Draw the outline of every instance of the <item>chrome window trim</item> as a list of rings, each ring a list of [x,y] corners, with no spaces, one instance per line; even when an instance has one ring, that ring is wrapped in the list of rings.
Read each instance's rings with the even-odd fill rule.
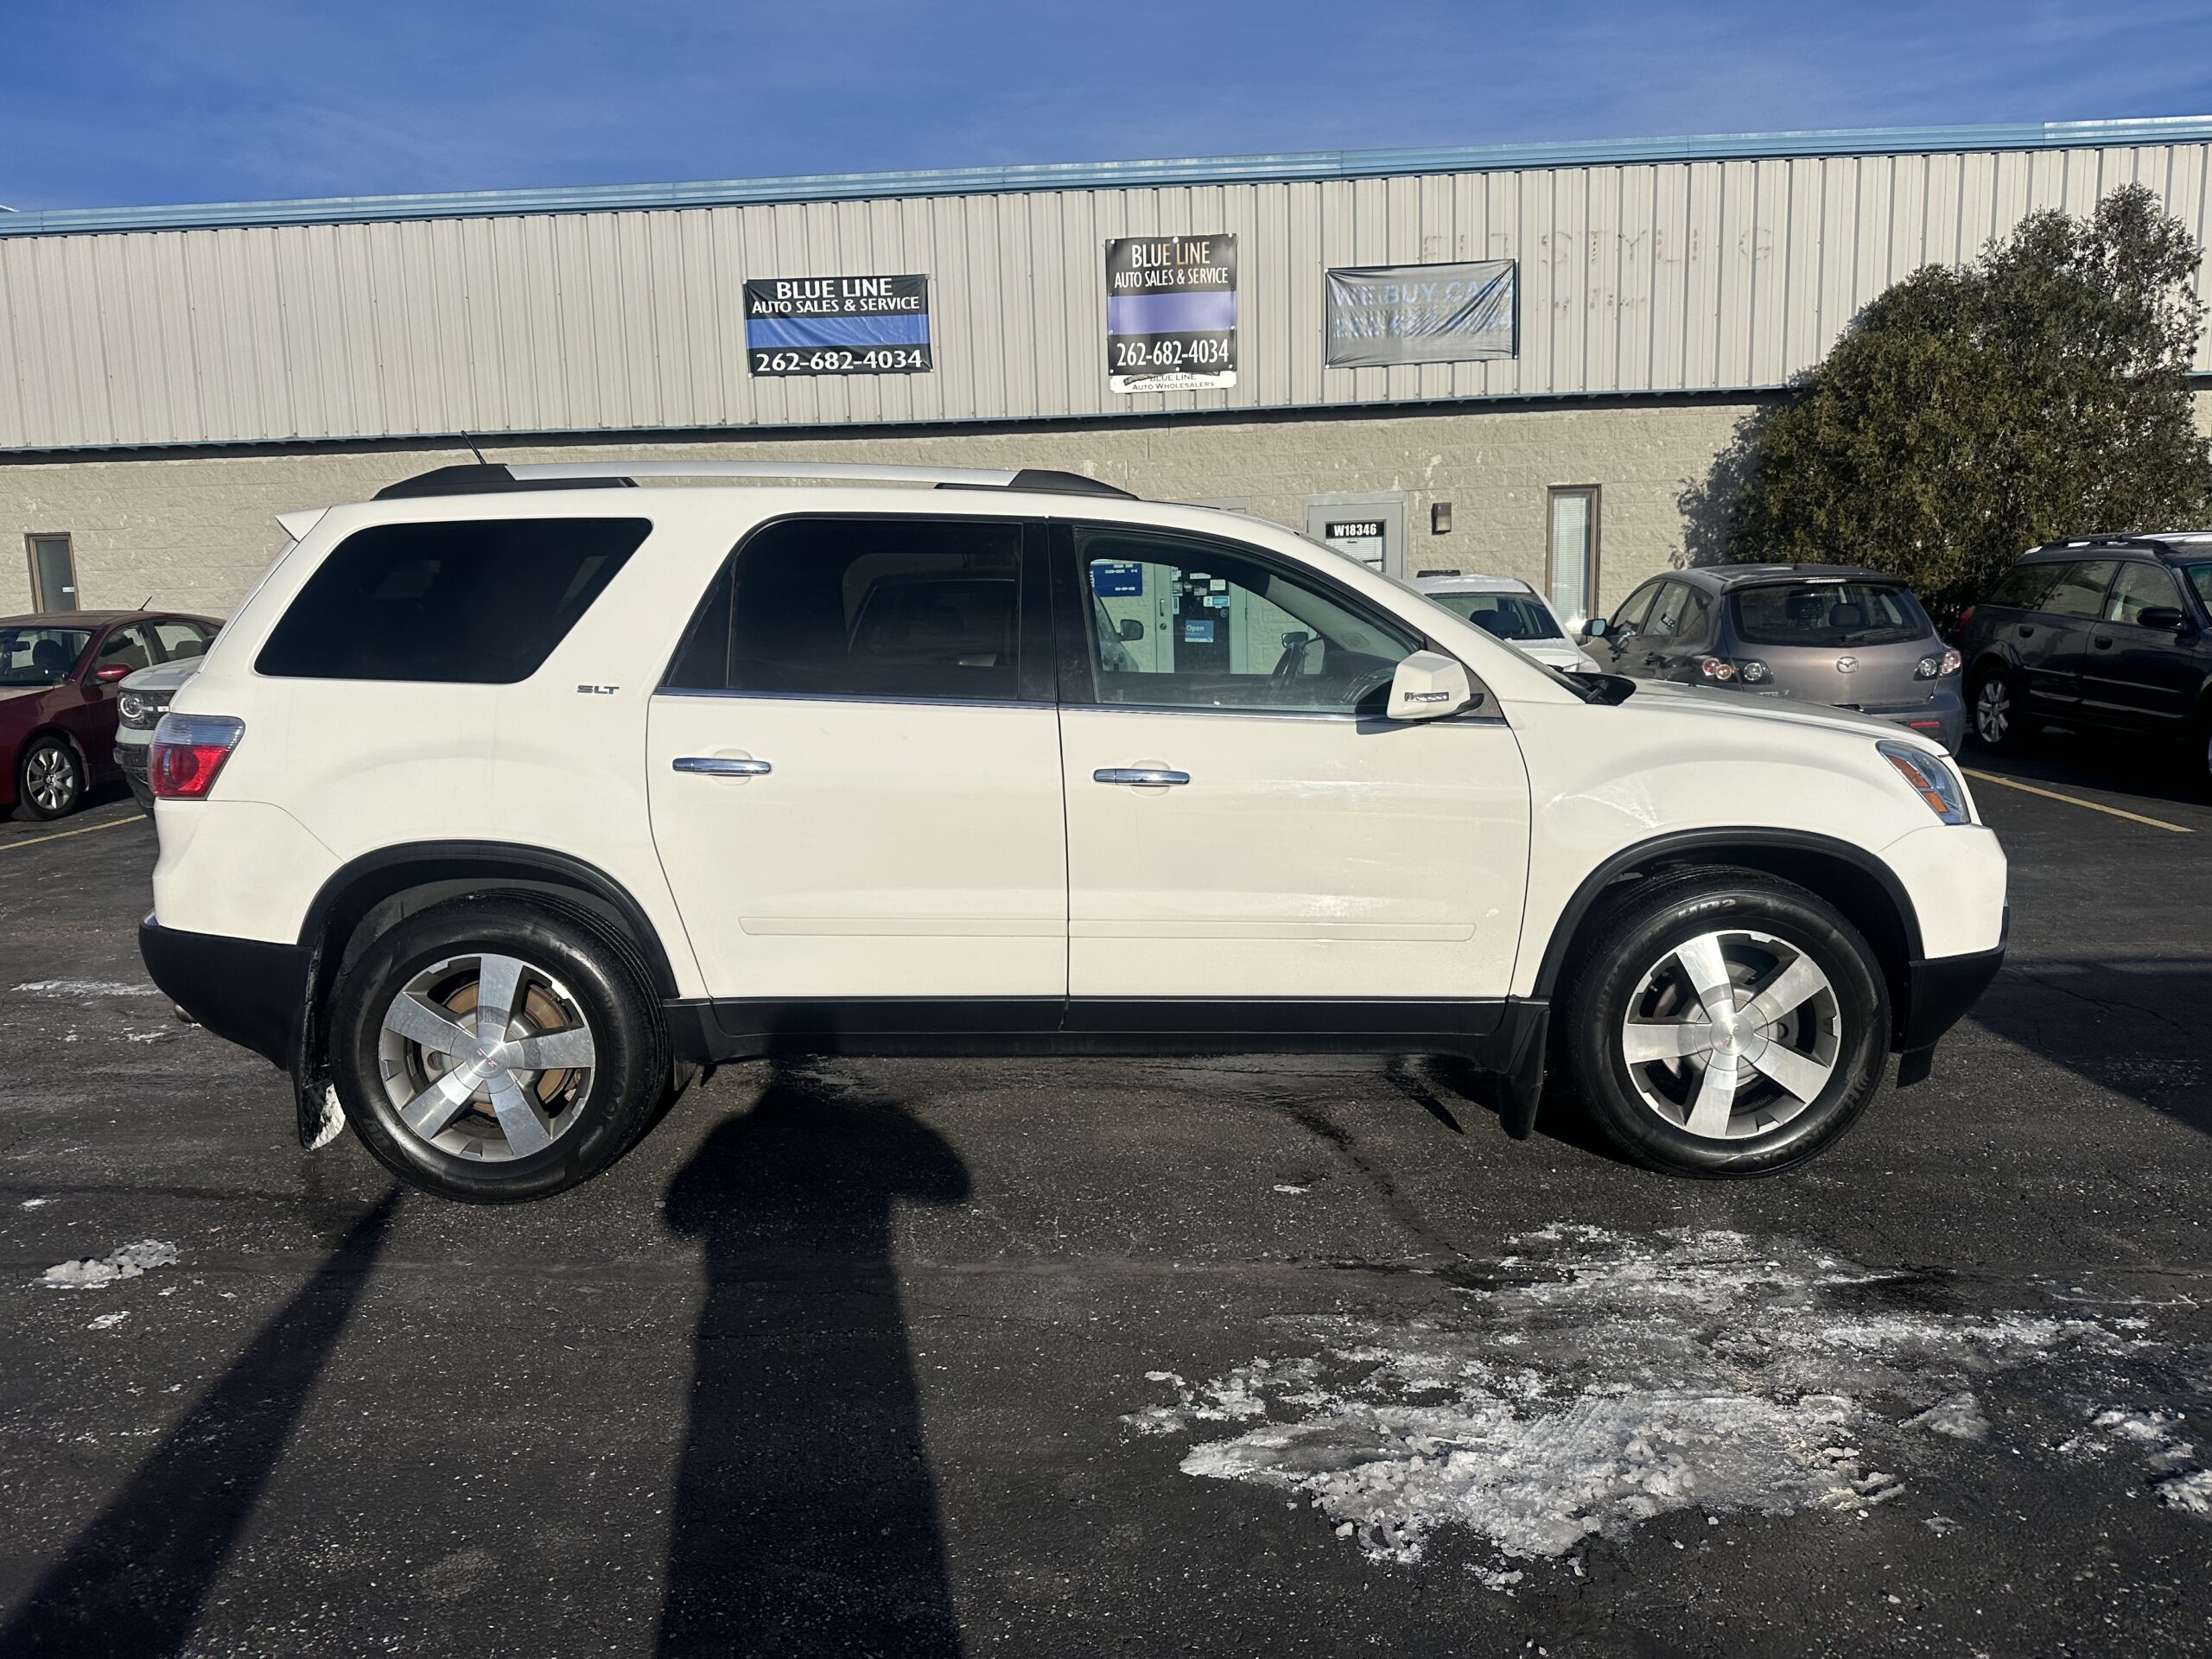
[[[1052,701],[1039,700],[894,696],[866,694],[786,693],[664,686],[654,689],[652,696],[793,702],[809,702],[908,707],[1013,709],[1029,709],[1051,710],[1059,706]]]

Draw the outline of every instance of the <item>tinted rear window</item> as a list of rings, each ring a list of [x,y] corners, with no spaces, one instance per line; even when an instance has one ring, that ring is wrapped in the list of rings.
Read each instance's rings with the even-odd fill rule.
[[[537,671],[650,532],[645,519],[545,518],[389,524],[358,531],[340,543],[307,582],[261,650],[257,671],[279,677],[484,683],[517,683]]]
[[[2062,566],[2062,573],[2037,608],[2048,613],[2091,618],[2101,614],[2106,592],[2118,563],[2113,560],[2088,560]]]
[[[1993,588],[1986,602],[1991,605],[2032,610],[2039,608],[2064,566],[2057,563],[2021,564],[2005,574]]]
[[[2191,564],[2183,568],[2183,574],[2207,609],[2212,609],[2212,563]]]
[[[1766,584],[1741,591],[1730,598],[1736,632],[1746,643],[1773,645],[1840,646],[1891,643],[1922,638],[1933,632],[1933,626],[1913,594],[1903,586],[1850,582]]]
[[[1016,521],[873,518],[796,520],[766,527],[745,543],[707,593],[664,682],[671,688],[818,696],[1009,700],[1019,696],[1018,631],[1022,526]]]
[[[1526,641],[1563,638],[1547,608],[1533,596],[1504,593],[1446,593],[1426,594],[1434,602],[1501,639]]]

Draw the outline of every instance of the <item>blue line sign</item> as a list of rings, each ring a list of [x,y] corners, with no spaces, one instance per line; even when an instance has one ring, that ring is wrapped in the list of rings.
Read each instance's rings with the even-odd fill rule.
[[[1106,244],[1108,377],[1111,392],[1230,388],[1236,384],[1237,296],[1235,236],[1218,234],[1116,238]]]
[[[915,275],[751,279],[743,283],[748,372],[770,377],[926,372],[932,369],[927,276]]]

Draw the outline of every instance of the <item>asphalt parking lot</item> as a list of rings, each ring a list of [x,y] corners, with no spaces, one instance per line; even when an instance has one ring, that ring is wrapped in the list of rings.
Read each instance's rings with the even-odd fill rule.
[[[10,1546],[0,1554],[0,1653],[940,1653],[2164,1654],[2212,1648],[2212,805],[2163,783],[2158,761],[2058,743],[2020,762],[1965,757],[2014,863],[2012,960],[1921,1088],[1884,1096],[1840,1149],[1805,1173],[1752,1185],[1693,1184],[1637,1173],[1587,1147],[1564,1109],[1518,1144],[1436,1064],[1270,1059],[1158,1064],[909,1062],[726,1069],[607,1178],[541,1206],[479,1211],[398,1194],[352,1140],[302,1154],[284,1081],[261,1061],[173,1022],[135,956],[154,839],[124,798],[62,824],[0,823],[0,1466]],[[48,1269],[140,1244],[139,1271],[92,1287],[52,1287]]]

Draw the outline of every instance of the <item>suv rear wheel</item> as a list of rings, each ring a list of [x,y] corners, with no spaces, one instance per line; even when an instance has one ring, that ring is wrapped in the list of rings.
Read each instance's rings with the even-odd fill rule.
[[[2016,676],[2006,667],[1993,666],[1980,672],[1974,683],[1970,709],[1974,735],[1984,747],[1994,751],[2012,751],[2020,748],[2026,734],[2024,727],[2025,706]]]
[[[669,1096],[671,1067],[654,996],[627,956],[577,912],[537,902],[484,899],[441,906],[401,921],[343,971],[331,995],[332,1076],[348,1118],[373,1155],[406,1182],[449,1198],[491,1204],[543,1198],[581,1183],[613,1164],[641,1136]]]
[[[1599,1126],[1624,1154],[1650,1167],[1704,1177],[1775,1173],[1814,1158],[1847,1132],[1878,1087],[1891,1023],[1886,986],[1878,959],[1853,924],[1808,890],[1751,871],[1708,869],[1660,882],[1606,920],[1565,1001],[1567,1058],[1580,1094]]]

